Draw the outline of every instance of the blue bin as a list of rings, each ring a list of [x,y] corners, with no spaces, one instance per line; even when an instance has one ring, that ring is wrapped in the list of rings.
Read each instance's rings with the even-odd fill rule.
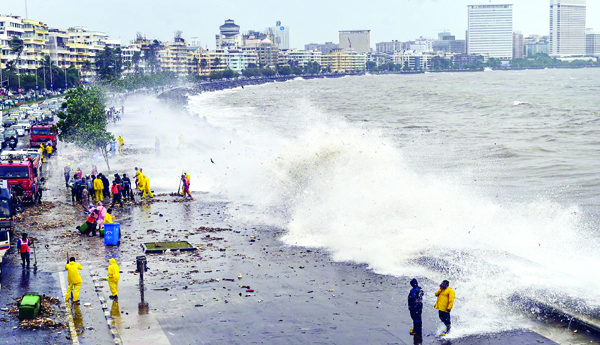
[[[118,223],[113,223],[111,224],[104,224],[104,241],[105,245],[117,245],[119,244],[120,232],[120,224]]]

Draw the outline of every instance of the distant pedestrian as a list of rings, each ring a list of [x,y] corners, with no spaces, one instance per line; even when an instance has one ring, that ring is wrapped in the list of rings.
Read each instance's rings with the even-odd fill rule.
[[[415,279],[411,279],[410,284],[412,287],[408,296],[408,305],[410,314],[413,321],[413,328],[410,329],[410,334],[414,336],[414,344],[422,344],[422,321],[423,297],[423,293],[422,289],[418,285],[418,281]]]
[[[82,279],[79,273],[79,270],[83,270],[83,268],[80,264],[76,262],[74,257],[71,257],[65,266],[65,269],[68,273],[68,287],[67,292],[65,297],[65,301],[69,301],[71,298],[71,293],[73,296],[73,300],[72,300],[74,304],[79,304],[79,297],[82,283]]]
[[[181,178],[183,186],[183,196],[186,200],[189,195],[190,200],[194,200],[191,194],[190,189],[190,176],[185,173],[183,174],[182,174]]]
[[[109,286],[111,293],[110,299],[118,299],[118,285],[120,276],[119,267],[117,263],[115,258],[111,258],[109,261],[108,272],[108,278],[107,278]]]
[[[70,168],[71,163],[67,163],[67,165],[65,165],[64,170],[65,184],[67,188],[69,187],[69,183],[71,171],[71,166]]]
[[[30,246],[29,248],[30,242],[27,233],[23,233],[22,238],[17,241],[17,248],[19,251],[21,257],[22,263],[22,267],[25,268],[25,266],[28,270],[30,267]]]
[[[445,280],[440,284],[440,289],[435,292],[435,296],[438,297],[434,308],[439,310],[439,317],[446,327],[446,331],[442,332],[442,336],[444,336],[450,332],[451,326],[451,320],[450,313],[453,307],[455,297],[455,293],[453,289],[449,285],[449,280]]]

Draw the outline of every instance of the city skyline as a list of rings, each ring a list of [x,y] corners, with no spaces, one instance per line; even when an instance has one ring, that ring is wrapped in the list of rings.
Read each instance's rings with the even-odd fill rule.
[[[225,19],[234,19],[243,32],[249,30],[262,30],[278,21],[294,29],[290,36],[290,48],[302,49],[307,43],[337,42],[339,30],[371,30],[371,44],[373,49],[376,42],[396,40],[410,40],[421,36],[435,38],[438,32],[448,30],[459,39],[463,39],[467,28],[467,5],[484,3],[480,1],[452,0],[425,0],[392,2],[377,0],[370,3],[371,7],[365,9],[361,8],[360,15],[353,10],[357,6],[346,6],[340,9],[330,4],[309,0],[300,5],[274,6],[265,12],[263,6],[249,7],[239,0],[233,0],[225,4],[220,3],[212,4],[210,9],[194,1],[183,0],[176,3],[154,2],[151,6],[141,7],[136,4],[107,0],[102,7],[92,9],[85,5],[74,5],[66,0],[56,0],[52,2],[28,0],[28,18],[43,21],[51,27],[65,28],[82,25],[94,30],[107,32],[112,39],[120,39],[123,45],[135,38],[136,32],[141,32],[148,37],[166,41],[172,40],[174,30],[182,30],[184,38],[198,37],[203,47],[215,48],[215,35]],[[548,0],[516,0],[512,1],[491,1],[492,4],[510,3],[514,5],[514,30],[522,31],[525,36],[531,34],[548,35],[549,19]],[[600,2],[589,2],[587,8],[587,28],[600,29]],[[2,12],[25,17],[25,1],[13,1],[3,4]],[[311,11],[310,3],[318,4],[319,11]],[[270,0],[265,0],[260,3],[266,5],[280,3]],[[71,16],[64,16],[68,4]],[[387,9],[382,13],[379,9],[383,6]],[[203,17],[204,12],[211,12]]]

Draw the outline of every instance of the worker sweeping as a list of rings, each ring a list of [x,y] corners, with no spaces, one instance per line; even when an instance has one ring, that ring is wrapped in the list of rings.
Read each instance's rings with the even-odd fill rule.
[[[119,267],[117,263],[115,258],[111,258],[109,261],[108,272],[108,278],[107,278],[110,290],[112,295],[108,298],[113,299],[118,299],[118,290],[119,276]]]
[[[147,194],[152,199],[154,195],[150,189],[150,182],[148,177],[140,170],[138,170],[136,174],[136,176],[138,180],[138,188],[142,193],[142,198],[145,198]]]
[[[103,196],[104,186],[102,179],[99,176],[95,178],[93,183],[95,195],[95,201],[97,202],[102,201],[104,200]]]
[[[65,266],[65,269],[68,273],[68,286],[67,293],[65,297],[65,301],[69,301],[72,293],[73,295],[73,304],[79,304],[79,298],[81,287],[82,279],[78,271],[84,269],[80,264],[76,262],[74,257],[71,257]]]

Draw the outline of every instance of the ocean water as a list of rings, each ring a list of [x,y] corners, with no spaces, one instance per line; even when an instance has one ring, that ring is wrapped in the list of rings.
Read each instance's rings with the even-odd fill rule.
[[[523,327],[529,321],[514,310],[515,296],[529,298],[587,315],[600,315],[600,277],[597,273],[600,262],[600,100],[600,69],[469,73],[348,77],[328,80],[297,80],[191,96],[188,110],[195,116],[179,121],[159,105],[147,100],[136,109],[161,123],[149,125],[132,142],[151,147],[155,136],[162,136],[164,151],[176,146],[176,132],[186,135],[186,155],[174,157],[166,151],[159,160],[166,162],[160,170],[149,166],[153,158],[143,161],[157,189],[177,188],[170,185],[181,169],[192,170],[192,189],[232,201],[232,214],[237,222],[275,225],[287,231],[283,241],[291,245],[326,248],[334,260],[364,263],[377,273],[408,277],[417,276],[439,281],[449,279],[457,294],[454,325],[456,336]]]

